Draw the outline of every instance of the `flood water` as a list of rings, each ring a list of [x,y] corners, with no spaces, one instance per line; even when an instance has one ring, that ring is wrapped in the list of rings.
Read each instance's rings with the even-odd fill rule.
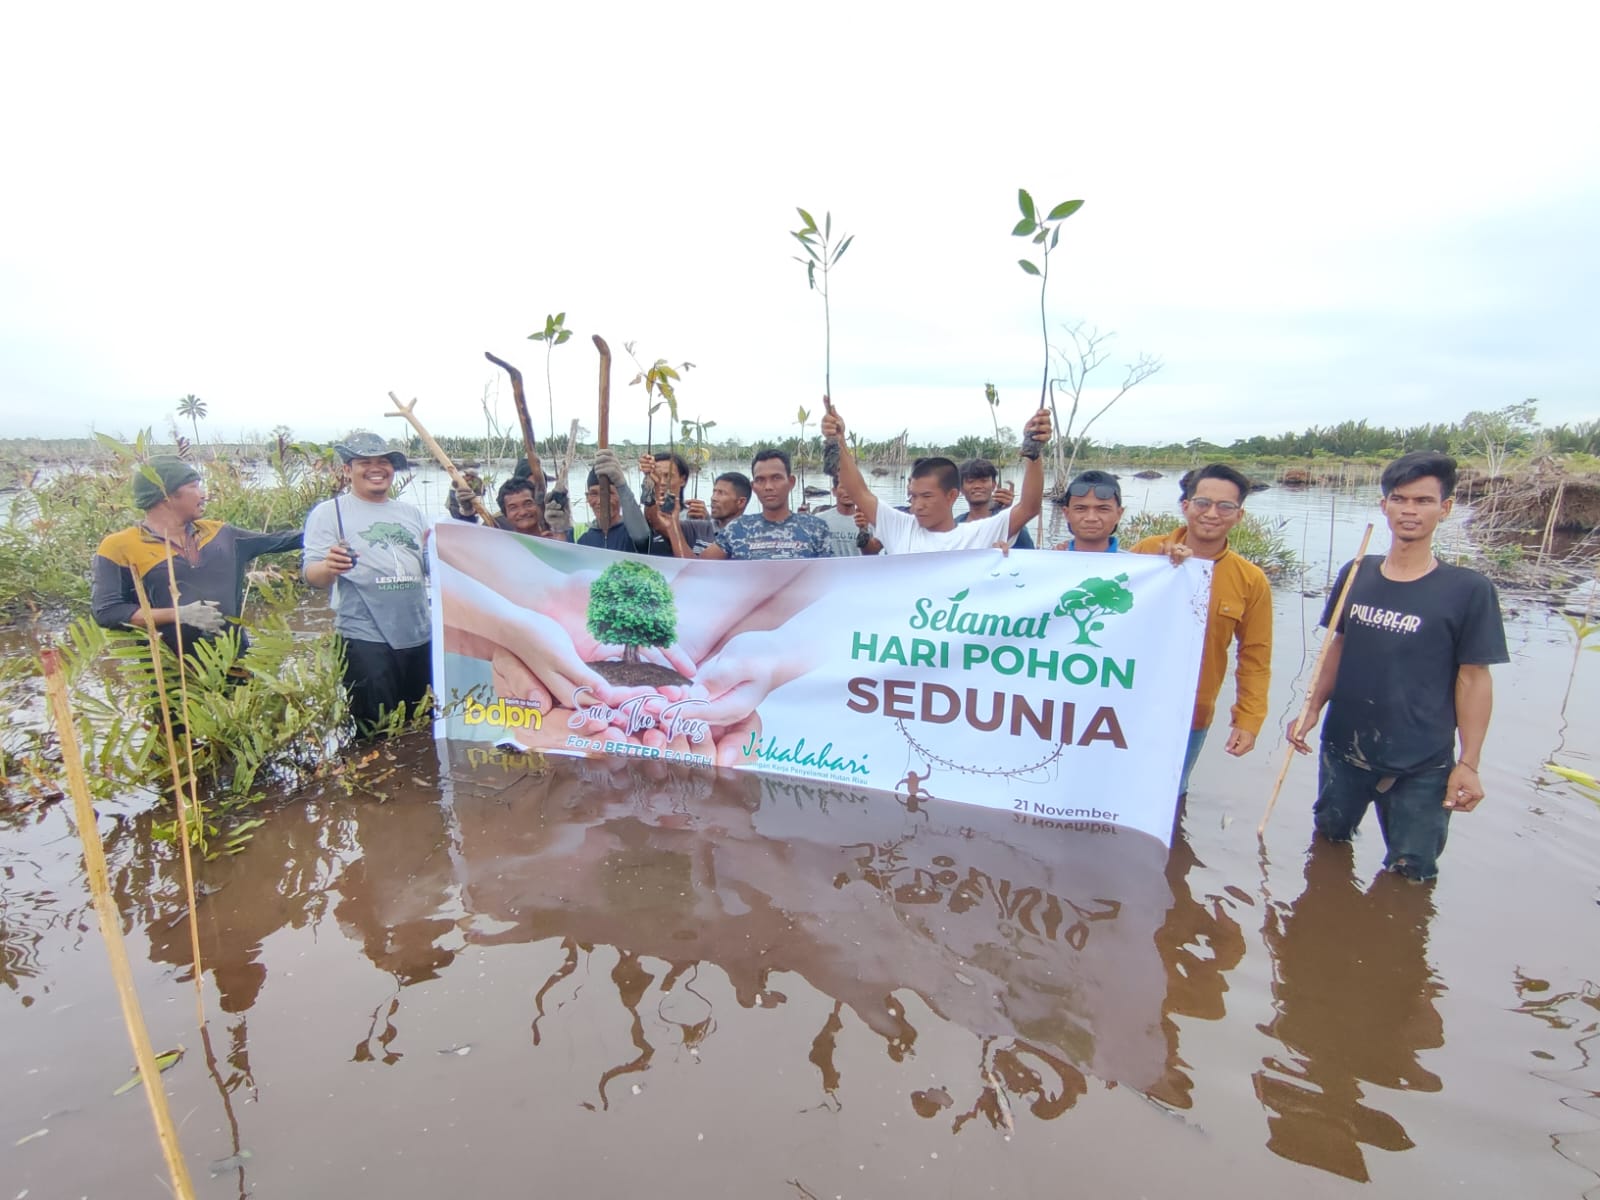
[[[117,896],[155,1049],[187,1048],[164,1080],[199,1195],[283,1197],[545,1195],[821,1198],[1023,1196],[1600,1196],[1600,807],[1546,782],[1548,759],[1600,772],[1600,659],[1585,653],[1568,697],[1574,647],[1566,623],[1535,602],[1507,597],[1512,664],[1496,669],[1496,712],[1483,762],[1489,799],[1454,823],[1439,882],[1429,889],[1380,875],[1381,839],[1372,827],[1352,847],[1310,846],[1311,761],[1296,762],[1263,847],[1254,835],[1312,653],[1321,599],[1277,591],[1272,720],[1254,755],[1232,761],[1214,743],[1201,759],[1176,845],[936,802],[910,812],[892,796],[639,764],[528,758],[416,738],[384,748],[382,796],[316,791],[276,806],[242,855],[201,866],[200,929],[208,1034],[197,1032],[179,863],[141,815],[101,811]],[[65,805],[0,817],[0,1197],[163,1197],[169,1194],[149,1115],[138,1090],[114,1097],[132,1061]],[[1329,497],[1282,492],[1278,503],[1308,548],[1307,588],[1322,587]],[[1335,557],[1351,554],[1370,509],[1335,512]]]

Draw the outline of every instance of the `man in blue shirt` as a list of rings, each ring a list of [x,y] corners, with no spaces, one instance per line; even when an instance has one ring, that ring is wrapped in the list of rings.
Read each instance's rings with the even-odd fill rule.
[[[1065,512],[1071,536],[1067,541],[1055,544],[1057,551],[1099,552],[1117,552],[1119,548],[1116,531],[1124,511],[1120,487],[1115,476],[1101,470],[1085,470],[1077,475],[1067,488]]]
[[[761,512],[739,518],[717,533],[714,543],[705,547],[700,556],[704,559],[792,559],[832,557],[832,539],[826,524],[814,515],[792,512],[789,504],[795,481],[787,454],[775,449],[763,449],[756,454],[752,464],[751,487],[761,506]]]
[[[969,507],[966,513],[956,519],[957,523],[983,519],[1009,507],[1012,497],[1011,489],[998,486],[998,472],[990,460],[975,458],[961,465],[960,470],[961,489]],[[1035,545],[1025,525],[1010,544],[1016,549],[1034,549]]]

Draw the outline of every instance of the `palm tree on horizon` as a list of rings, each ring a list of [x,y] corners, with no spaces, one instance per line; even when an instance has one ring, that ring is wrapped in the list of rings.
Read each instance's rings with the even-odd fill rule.
[[[205,401],[192,394],[188,394],[179,400],[177,408],[179,415],[190,418],[196,446],[199,442],[197,421],[206,417],[207,410]]]

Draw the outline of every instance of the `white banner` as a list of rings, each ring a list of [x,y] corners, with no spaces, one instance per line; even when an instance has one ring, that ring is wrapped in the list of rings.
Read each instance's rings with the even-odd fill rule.
[[[995,550],[815,561],[707,562],[622,555],[448,521],[433,536],[435,690],[447,704],[437,736],[557,752],[749,769],[895,793],[910,806],[934,797],[1004,809],[1029,820],[1093,829],[1135,828],[1168,841],[1193,704],[1208,601],[1210,564],[1191,562],[1177,569],[1162,557]]]

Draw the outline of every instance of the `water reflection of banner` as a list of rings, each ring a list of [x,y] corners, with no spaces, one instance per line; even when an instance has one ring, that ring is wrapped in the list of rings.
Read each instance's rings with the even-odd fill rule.
[[[1150,556],[988,551],[812,562],[710,563],[625,556],[456,523],[444,523],[435,533],[435,681],[441,695],[456,702],[437,727],[438,736],[579,754],[729,766],[841,785],[986,805],[1040,822],[1108,832],[1117,825],[1168,836],[1192,706],[1207,605],[1209,563],[1178,568]]]
[[[1160,1023],[1165,978],[1154,935],[1171,898],[1163,872],[1164,846],[1134,832],[1111,838],[1065,830],[1038,831],[1003,813],[939,802],[908,813],[885,796],[804,781],[616,760],[548,759],[545,774],[504,786],[522,764],[494,751],[448,743],[457,863],[470,940],[498,944],[559,938],[667,961],[677,970],[697,961],[721,968],[745,1004],[760,1004],[771,972],[795,972],[877,1032],[897,1061],[919,1036],[894,994],[909,988],[940,1017],[1014,1052],[1059,1059],[1064,1078],[1047,1087],[1066,1109],[1082,1090],[1077,1070],[1146,1090],[1162,1076],[1167,1050]]]

